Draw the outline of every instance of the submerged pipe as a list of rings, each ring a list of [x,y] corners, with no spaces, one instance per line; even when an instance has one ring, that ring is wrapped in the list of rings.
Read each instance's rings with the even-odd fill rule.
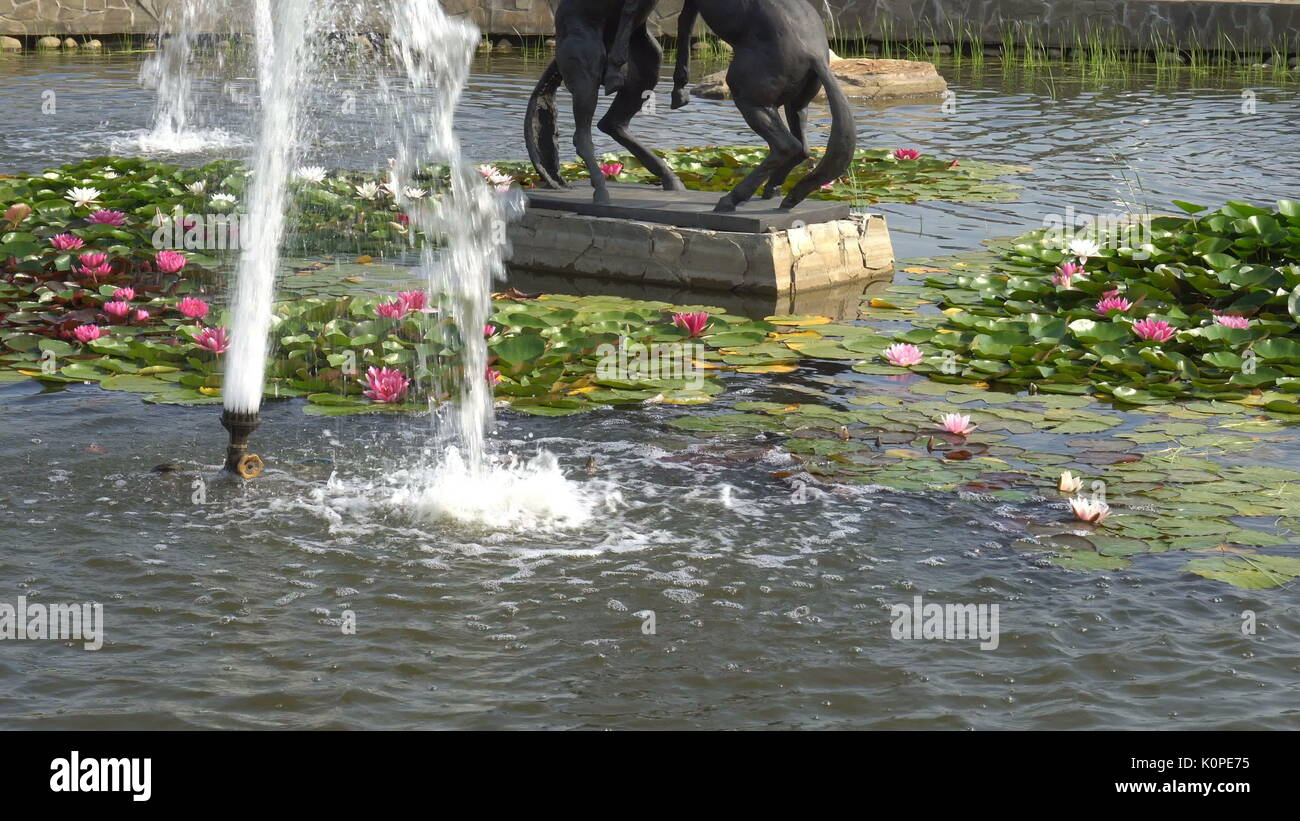
[[[258,411],[248,412],[234,412],[224,409],[221,418],[221,423],[229,433],[229,441],[224,468],[226,472],[238,475],[245,479],[255,478],[262,473],[263,463],[259,456],[248,452],[248,440],[260,424],[260,415]]]

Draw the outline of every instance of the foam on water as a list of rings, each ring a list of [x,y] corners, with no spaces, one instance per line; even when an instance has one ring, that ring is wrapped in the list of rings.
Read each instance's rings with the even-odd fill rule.
[[[526,461],[511,457],[504,462],[475,467],[467,463],[458,449],[449,448],[432,464],[398,472],[393,476],[400,486],[389,496],[389,505],[420,521],[451,521],[482,526],[496,530],[531,530],[537,528],[574,528],[590,522],[599,501],[583,493],[579,486],[565,477],[556,458],[546,450]]]
[[[188,154],[247,147],[252,144],[246,137],[217,128],[178,131],[170,128],[154,129],[149,131],[137,132],[110,140],[110,149],[115,153],[127,151],[137,151],[147,154]]]
[[[555,455],[543,450],[527,460],[513,454],[474,469],[454,446],[436,457],[431,454],[417,460],[416,465],[375,476],[354,476],[334,472],[325,483],[305,488],[302,493],[272,500],[269,507],[275,516],[295,510],[305,511],[328,525],[329,531],[337,536],[365,536],[373,542],[378,528],[407,543],[423,542],[436,533],[435,545],[473,552],[471,540],[483,538],[482,532],[527,534],[530,539],[558,535],[591,524],[599,510],[605,516],[612,512],[608,503],[619,496],[607,482],[573,482],[565,476]],[[489,536],[487,541],[507,545],[514,539],[499,540]]]

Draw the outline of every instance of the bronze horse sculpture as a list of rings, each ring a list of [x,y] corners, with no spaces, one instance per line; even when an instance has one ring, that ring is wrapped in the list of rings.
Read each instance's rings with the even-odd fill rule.
[[[607,92],[617,95],[597,126],[627,149],[660,180],[664,190],[685,190],[680,180],[664,161],[632,137],[626,128],[657,84],[663,52],[645,26],[654,3],[638,3],[634,9],[624,0],[562,0],[555,14],[556,56],[548,66],[530,97],[525,118],[525,141],[530,158],[546,188],[568,188],[560,176],[557,144],[558,124],[555,93],[562,82],[572,94],[575,125],[574,146],[589,171],[595,203],[606,204],[610,201],[607,185],[594,151],[591,129],[603,77]],[[622,60],[616,72],[607,57],[617,35],[622,37]]]
[[[806,134],[806,108],[824,86],[833,118],[826,152],[815,168],[797,183],[781,202],[780,209],[792,209],[819,187],[840,177],[851,165],[856,145],[856,129],[848,101],[830,70],[828,37],[822,19],[806,0],[685,0],[678,22],[677,57],[672,98],[672,109],[686,105],[690,38],[698,15],[723,40],[732,46],[734,55],[726,77],[734,102],[749,126],[769,144],[769,155],[719,202],[714,210],[726,212],[751,199],[765,181],[763,199],[778,194],[790,173],[810,155]],[[644,36],[644,23],[657,0],[626,0],[607,70],[606,91],[617,89],[621,69],[631,55],[635,62],[638,38]]]

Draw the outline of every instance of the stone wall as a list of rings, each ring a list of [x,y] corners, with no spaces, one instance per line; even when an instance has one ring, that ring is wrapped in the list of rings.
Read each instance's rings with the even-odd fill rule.
[[[1138,49],[1175,38],[1185,44],[1214,45],[1223,34],[1239,45],[1294,43],[1300,36],[1300,0],[993,0],[809,0],[830,13],[831,27],[843,37],[854,39],[914,39],[952,42],[954,30],[975,34],[989,44],[1000,44],[1006,31],[1033,33],[1033,40],[1051,45],[1072,45],[1077,37],[1096,30]],[[0,34],[35,36],[141,34],[157,32],[161,15],[178,6],[182,0],[0,0]],[[480,28],[493,36],[548,36],[553,33],[553,7],[559,0],[443,0],[448,12],[470,16]],[[661,0],[651,24],[660,34],[675,35],[675,18],[682,0]],[[226,25],[251,18],[244,13],[225,14]]]
[[[165,6],[174,4],[177,0],[0,0],[0,34],[41,36],[48,35],[72,35],[150,33],[158,31],[160,14]]]

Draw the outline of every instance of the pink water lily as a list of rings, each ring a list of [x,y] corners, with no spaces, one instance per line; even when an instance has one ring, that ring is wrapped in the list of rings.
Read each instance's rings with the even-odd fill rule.
[[[114,290],[114,300],[127,301],[134,299],[135,295],[134,289],[130,287],[124,287]]]
[[[920,151],[916,149],[904,149],[900,148],[893,151],[893,156],[896,160],[905,161],[918,160],[922,155]]]
[[[409,290],[397,294],[397,299],[406,306],[409,311],[421,311],[426,307],[427,299],[426,293],[422,290]]]
[[[227,328],[219,327],[205,327],[199,333],[195,335],[194,340],[199,346],[216,354],[225,353],[229,347],[229,341]]]
[[[108,225],[116,227],[120,227],[125,223],[127,218],[126,214],[120,211],[105,209],[101,209],[92,213],[87,217],[87,221],[92,224]]]
[[[367,372],[366,378],[359,382],[366,388],[362,393],[373,401],[383,403],[395,403],[400,401],[406,394],[410,381],[400,370],[386,367],[382,368],[370,367]]]
[[[118,300],[106,302],[103,306],[103,310],[108,316],[117,321],[121,321],[125,319],[131,310],[128,302]]]
[[[1165,342],[1171,339],[1176,334],[1176,329],[1167,322],[1162,320],[1155,320],[1150,318],[1133,323],[1133,329],[1141,339],[1150,341]]]
[[[74,267],[74,271],[79,274],[90,278],[96,282],[100,276],[112,275],[112,265],[106,261],[107,255],[100,253],[83,254],[78,260],[83,264]]]
[[[69,233],[64,233],[51,237],[50,242],[54,249],[60,251],[75,251],[84,247],[85,242],[81,238]]]
[[[680,327],[688,331],[689,336],[693,338],[698,336],[705,330],[710,316],[708,312],[698,312],[696,313],[678,313],[673,316],[673,322],[675,326]]]
[[[387,303],[382,303],[376,306],[376,315],[381,318],[401,318],[408,312],[409,308],[407,304],[400,299]]]
[[[494,386],[500,383],[503,379],[502,373],[492,368],[487,368],[485,375],[490,386]]]
[[[490,324],[484,324],[484,337],[489,338],[495,335],[498,329],[494,325]]]
[[[103,329],[99,326],[94,324],[83,324],[74,329],[73,333],[78,340],[84,344],[102,337]]]
[[[884,357],[893,365],[903,367],[909,367],[921,363],[924,357],[920,349],[915,345],[904,343],[896,343],[886,348],[883,352]]]
[[[1219,325],[1230,328],[1237,329],[1245,329],[1249,327],[1250,321],[1248,318],[1235,315],[1219,315],[1214,317],[1214,322]]]
[[[1076,496],[1070,500],[1070,505],[1076,518],[1084,522],[1098,524],[1104,521],[1110,514],[1111,510],[1109,506],[1103,502],[1094,500],[1081,496]]]
[[[613,162],[600,165],[600,169],[606,178],[613,178],[618,176],[624,169],[624,164],[617,162]]]
[[[158,271],[168,274],[173,274],[178,272],[186,266],[187,260],[183,255],[177,252],[168,250],[158,252],[155,257],[155,263]]]
[[[960,436],[964,436],[968,435],[975,430],[977,426],[972,424],[970,416],[962,414],[950,413],[942,416],[939,420],[939,427],[946,432],[952,434]]]
[[[143,322],[149,319],[150,315],[149,311],[143,309],[139,309],[134,312],[133,319],[137,322]]]
[[[185,317],[193,319],[202,319],[209,313],[209,305],[203,300],[193,297],[185,297],[178,302],[177,308]]]
[[[1128,300],[1124,298],[1112,295],[1107,295],[1104,299],[1100,300],[1097,305],[1095,310],[1098,315],[1105,316],[1109,315],[1109,311],[1116,310],[1122,312],[1126,312],[1132,307],[1132,303]]]
[[[1058,287],[1066,289],[1072,288],[1072,281],[1075,276],[1086,276],[1086,269],[1082,266],[1072,262],[1066,262],[1059,266],[1053,276],[1053,283]]]
[[[4,219],[12,226],[16,226],[27,218],[31,214],[33,209],[28,205],[24,203],[16,203],[7,208],[4,214]]]

